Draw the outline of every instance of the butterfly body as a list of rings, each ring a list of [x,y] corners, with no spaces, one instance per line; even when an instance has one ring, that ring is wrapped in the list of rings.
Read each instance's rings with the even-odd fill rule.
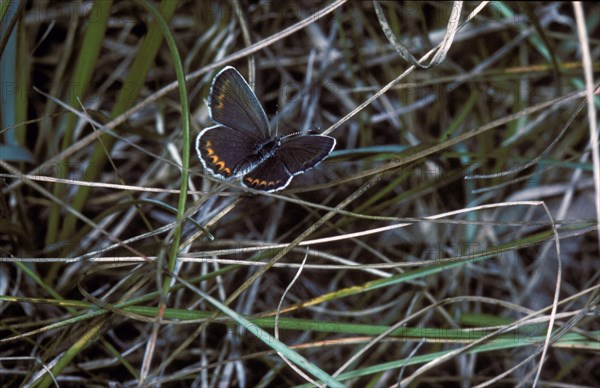
[[[196,149],[200,160],[207,171],[215,177],[226,180],[232,178],[242,177],[241,184],[249,188],[271,192],[280,190],[288,186],[294,176],[302,173],[315,166],[330,154],[336,143],[333,137],[311,133],[305,134],[297,133],[286,136],[271,137],[267,118],[265,112],[247,83],[234,67],[226,67],[215,76],[210,90],[208,106],[211,119],[217,124],[201,131],[196,140]]]
[[[271,157],[275,155],[276,151],[281,147],[281,141],[279,137],[262,143],[257,144],[252,154],[246,157],[246,159],[238,164],[234,169],[233,176],[239,176],[243,175],[252,170],[264,162]]]

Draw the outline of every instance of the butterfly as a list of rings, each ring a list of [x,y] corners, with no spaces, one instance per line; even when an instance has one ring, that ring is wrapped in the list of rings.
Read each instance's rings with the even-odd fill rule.
[[[221,70],[213,79],[208,100],[209,115],[215,125],[203,129],[196,138],[196,151],[203,166],[212,176],[224,180],[241,177],[241,183],[244,187],[267,192],[274,192],[286,188],[294,177],[314,167],[329,155],[337,143],[335,138],[310,132],[306,133],[295,133],[284,136],[271,137],[267,116],[258,99],[244,78],[234,67],[228,66]]]

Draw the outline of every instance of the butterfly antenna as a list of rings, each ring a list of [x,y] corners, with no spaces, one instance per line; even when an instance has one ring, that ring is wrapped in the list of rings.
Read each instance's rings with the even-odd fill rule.
[[[279,120],[277,120],[276,123],[276,131],[275,136],[278,136],[278,132]],[[276,112],[276,117],[278,117],[278,108]]]

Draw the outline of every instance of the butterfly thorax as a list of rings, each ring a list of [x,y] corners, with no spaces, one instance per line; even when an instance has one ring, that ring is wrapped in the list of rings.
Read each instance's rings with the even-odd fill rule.
[[[281,147],[281,137],[278,136],[273,139],[257,145],[255,153],[256,155],[260,156],[263,161],[274,155],[278,148]]]
[[[282,146],[281,137],[278,136],[273,139],[257,144],[254,151],[252,155],[248,156],[245,160],[237,165],[234,169],[233,175],[237,176],[242,175],[252,170],[264,162],[275,154],[277,150]]]

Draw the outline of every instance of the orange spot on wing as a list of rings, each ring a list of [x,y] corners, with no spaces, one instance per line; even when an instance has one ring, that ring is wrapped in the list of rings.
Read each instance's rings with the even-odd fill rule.
[[[207,141],[204,148],[207,153],[207,158],[210,158],[210,163],[214,171],[219,171],[225,176],[230,176],[232,173],[232,169],[228,168],[225,162],[219,158],[219,156],[215,154],[214,149],[210,147],[212,142]]]
[[[269,181],[256,178],[246,177],[246,183],[247,181],[250,186],[253,186],[259,188],[263,186],[266,187],[272,187],[283,182],[280,180],[275,181],[269,180]]]
[[[207,152],[208,156],[212,156],[210,155],[214,154],[214,151],[212,147],[212,143],[209,141],[207,141],[204,147],[204,148]]]
[[[225,96],[222,94],[218,95],[215,95],[217,102],[215,105],[216,108],[221,109],[222,109],[224,105],[224,102]]]

